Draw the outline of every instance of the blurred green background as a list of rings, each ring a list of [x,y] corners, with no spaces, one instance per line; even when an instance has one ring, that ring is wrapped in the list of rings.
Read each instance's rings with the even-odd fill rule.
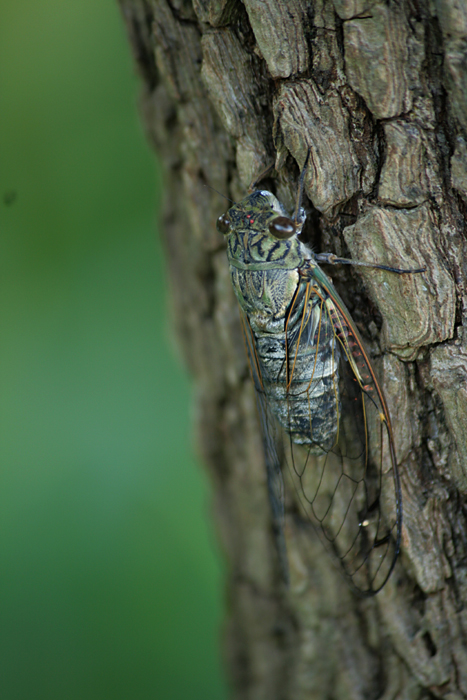
[[[194,463],[190,447],[189,382],[169,341],[163,261],[154,225],[160,178],[139,124],[136,106],[138,86],[116,0],[0,0],[0,306],[0,695],[3,700],[225,699],[219,647],[222,606],[220,560],[209,524],[209,492],[201,469]]]

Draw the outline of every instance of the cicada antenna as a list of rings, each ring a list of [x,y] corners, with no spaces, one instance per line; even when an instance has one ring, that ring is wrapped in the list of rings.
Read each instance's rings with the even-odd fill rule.
[[[205,187],[210,189],[218,194],[225,199],[233,204],[236,204],[236,202],[214,188],[210,185],[206,183],[202,183]]]
[[[248,189],[249,194],[254,191],[258,183],[263,179],[273,170],[275,166],[274,162],[272,162],[253,180]]]

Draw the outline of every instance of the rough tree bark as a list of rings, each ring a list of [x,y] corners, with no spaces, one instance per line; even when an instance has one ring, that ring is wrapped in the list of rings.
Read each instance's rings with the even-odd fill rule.
[[[467,493],[467,373],[465,220],[467,197],[467,6],[464,0],[243,0],[120,0],[134,54],[144,83],[143,118],[152,143],[164,162],[166,195],[164,234],[170,272],[175,323],[197,390],[197,437],[214,486],[215,519],[229,564],[229,619],[226,635],[229,670],[238,698],[259,700],[317,698],[467,698],[467,544],[465,497]],[[286,524],[292,583],[288,591],[282,586],[273,540],[255,402],[245,356],[236,301],[231,287],[222,237],[216,232],[215,220],[229,205],[219,193],[239,201],[256,175],[275,158],[278,175],[266,182],[292,210],[298,175],[310,147],[312,164],[305,186],[314,249],[400,267],[427,267],[427,273],[399,278],[371,270],[329,270],[376,359],[393,419],[404,500],[403,552],[388,585],[373,599],[359,600],[351,592],[307,525],[290,516]]]

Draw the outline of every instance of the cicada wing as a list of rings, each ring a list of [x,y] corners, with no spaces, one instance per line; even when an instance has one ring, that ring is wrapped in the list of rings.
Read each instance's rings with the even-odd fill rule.
[[[266,470],[269,500],[270,502],[274,535],[282,574],[285,584],[289,583],[289,570],[284,532],[285,524],[284,495],[284,483],[282,474],[280,453],[282,452],[279,427],[272,413],[266,394],[263,381],[261,363],[256,350],[256,342],[247,317],[241,309],[241,318],[250,370],[255,385],[258,413],[260,422]]]
[[[386,582],[395,565],[399,549],[402,517],[401,495],[390,420],[386,404],[373,367],[349,313],[328,279],[321,273],[313,290],[318,299],[311,314],[309,304],[303,304],[300,332],[289,333],[287,338],[288,412],[290,417],[287,459],[303,510],[317,529],[325,545],[337,557],[352,588],[361,595],[372,595],[378,592]],[[309,431],[297,434],[297,404],[301,412],[308,411]]]

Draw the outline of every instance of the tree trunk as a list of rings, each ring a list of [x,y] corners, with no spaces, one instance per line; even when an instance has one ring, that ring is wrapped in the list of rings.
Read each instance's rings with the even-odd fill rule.
[[[375,0],[192,0],[120,0],[134,54],[144,82],[143,117],[150,139],[164,161],[166,197],[164,230],[177,332],[197,388],[197,439],[213,483],[216,525],[229,563],[229,619],[225,639],[231,678],[238,698],[257,700],[320,698],[467,698],[467,538],[465,512],[467,485],[467,337],[465,333],[465,222],[467,188],[467,5],[461,0]],[[230,206],[224,195],[238,202],[261,171],[275,160],[277,175],[266,182],[292,212],[298,176],[311,148],[306,207],[313,224],[312,248],[397,267],[427,267],[426,274],[400,277],[358,268],[329,271],[362,332],[377,363],[393,422],[404,504],[402,551],[391,579],[374,599],[356,598],[309,527],[290,514],[286,533],[291,573],[290,588],[282,584],[273,538],[259,428],[236,302],[230,280],[222,236],[216,232],[215,220]]]

